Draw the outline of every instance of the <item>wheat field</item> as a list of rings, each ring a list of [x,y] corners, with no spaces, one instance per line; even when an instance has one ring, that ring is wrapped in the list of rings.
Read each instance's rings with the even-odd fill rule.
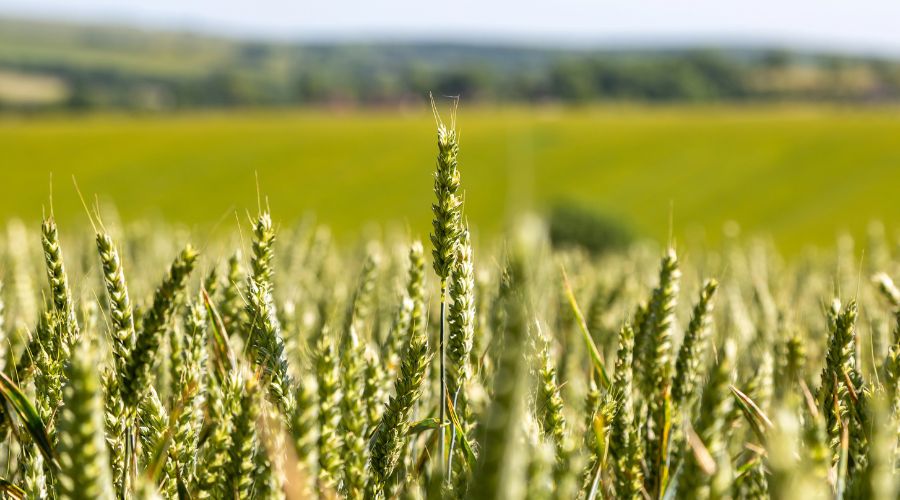
[[[706,498],[897,498],[900,425],[900,293],[890,278],[900,276],[899,248],[876,224],[863,244],[845,236],[831,250],[785,258],[766,240],[730,239],[720,247],[684,248],[674,236],[663,245],[641,240],[601,253],[551,244],[545,220],[522,211],[499,239],[474,239],[467,211],[470,200],[454,112],[438,122],[431,194],[417,209],[433,222],[427,239],[418,240],[399,230],[349,244],[335,240],[326,225],[282,221],[263,195],[235,234],[191,242],[192,231],[152,221],[120,222],[103,203],[85,203],[93,232],[59,225],[50,199],[39,227],[10,220],[2,237],[2,341],[0,491],[11,498],[483,498],[487,499]]]
[[[829,247],[843,230],[863,239],[867,222],[876,219],[894,228],[900,221],[894,206],[894,187],[900,180],[900,154],[895,146],[900,127],[897,108],[783,105],[651,106],[616,104],[579,107],[492,107],[470,104],[459,117],[465,169],[466,214],[475,235],[492,240],[523,207],[541,212],[558,201],[572,200],[616,217],[644,238],[667,239],[671,210],[678,241],[714,245],[723,242],[723,226],[736,221],[745,235],[770,237],[787,255],[795,255],[811,245]],[[86,195],[100,194],[109,220],[116,214],[126,222],[156,218],[200,229],[195,242],[216,222],[223,239],[238,231],[232,213],[256,206],[255,172],[277,218],[288,223],[308,215],[330,228],[344,244],[354,243],[366,225],[408,227],[412,235],[426,236],[431,228],[429,181],[433,150],[433,120],[427,109],[332,110],[310,109],[277,111],[247,110],[145,114],[42,115],[0,118],[0,167],[10,188],[0,200],[0,218],[16,217],[36,225],[48,198],[48,180],[53,174],[58,223],[78,232],[88,223],[69,179],[75,174]]]

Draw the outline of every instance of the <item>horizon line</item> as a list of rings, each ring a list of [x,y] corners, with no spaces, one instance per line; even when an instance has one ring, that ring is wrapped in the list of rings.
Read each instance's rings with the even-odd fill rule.
[[[849,43],[804,37],[740,34],[716,34],[708,33],[692,35],[674,33],[635,35],[613,34],[602,36],[547,34],[529,35],[523,32],[491,32],[464,29],[436,32],[432,30],[405,30],[399,32],[385,28],[351,32],[347,30],[307,30],[303,33],[288,33],[281,29],[261,30],[193,20],[176,21],[164,18],[135,19],[130,16],[75,14],[64,17],[60,15],[49,15],[32,10],[0,7],[0,22],[20,22],[90,29],[115,29],[132,30],[149,34],[172,34],[220,39],[237,43],[267,43],[284,45],[341,44],[369,44],[450,45],[557,51],[608,51],[729,50],[785,51],[802,54],[840,55],[867,58],[900,58],[900,46],[876,47],[863,43]]]

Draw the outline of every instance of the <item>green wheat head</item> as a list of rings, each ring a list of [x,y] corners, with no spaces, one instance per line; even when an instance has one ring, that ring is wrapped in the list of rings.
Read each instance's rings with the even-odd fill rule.
[[[42,245],[53,304],[55,309],[60,316],[65,329],[61,332],[64,344],[69,348],[73,347],[80,337],[80,332],[75,311],[75,304],[70,290],[63,260],[63,256],[56,224],[52,216],[42,222]]]
[[[409,426],[410,412],[420,396],[431,357],[427,337],[425,332],[424,299],[420,292],[423,264],[423,251],[421,243],[415,241],[410,249],[410,268],[408,288],[413,301],[407,336],[409,343],[405,350],[402,363],[394,385],[394,395],[390,396],[383,412],[381,421],[369,446],[370,464],[374,477],[373,495],[383,495],[398,464]]]
[[[736,354],[736,345],[728,339],[719,350],[720,356],[718,361],[711,369],[709,379],[703,389],[700,406],[702,410],[693,427],[699,442],[696,446],[689,447],[686,453],[684,469],[678,483],[678,495],[687,498],[708,498],[715,496],[714,475],[718,470],[712,473],[704,469],[699,458],[705,452],[718,469],[723,463],[723,454],[726,453],[725,427],[728,414],[731,410],[733,399],[728,388],[733,380],[733,370]]]
[[[468,229],[462,231],[456,261],[450,282],[449,295],[451,302],[448,313],[448,324],[449,330],[447,347],[448,369],[447,389],[451,397],[465,401],[464,387],[472,372],[470,356],[474,343],[475,321],[475,282],[473,252]],[[460,408],[465,405],[455,404]]]
[[[335,347],[331,340],[323,337],[317,347],[316,372],[318,391],[319,408],[318,412],[319,422],[318,454],[319,466],[318,482],[320,491],[335,491],[342,473],[341,468],[343,464],[342,451],[343,445],[338,427],[340,422],[340,404],[343,397],[340,388],[338,369],[338,361]]]
[[[240,285],[243,281],[243,276],[240,264],[241,258],[241,254],[239,250],[228,259],[228,272],[226,279],[225,286],[222,293],[222,299],[219,308],[222,313],[223,324],[227,332],[234,332],[236,328],[244,322],[242,314],[244,310],[240,289]]]
[[[152,306],[146,314],[140,334],[136,338],[134,346],[128,354],[128,358],[122,378],[120,393],[126,407],[135,407],[146,393],[149,385],[148,379],[154,366],[154,362],[170,318],[176,306],[176,295],[183,290],[198,257],[198,252],[188,244],[175,260],[155,294]]]
[[[615,413],[610,427],[609,453],[615,476],[615,492],[622,498],[632,498],[639,495],[643,486],[643,472],[641,465],[643,458],[642,442],[639,438],[634,419],[633,380],[632,372],[634,341],[634,331],[628,323],[620,329],[613,384],[613,392],[615,400]],[[592,426],[586,430],[592,433]]]
[[[718,282],[714,280],[707,280],[702,289],[693,310],[691,318],[676,360],[675,375],[673,379],[672,395],[673,399],[677,404],[684,405],[690,395],[695,394],[700,376],[699,368],[704,361],[705,357],[706,344],[708,340],[715,293],[718,287]]]
[[[457,254],[457,247],[461,231],[461,212],[462,202],[459,196],[460,176],[458,169],[458,160],[459,148],[454,116],[449,127],[442,122],[438,122],[438,153],[434,178],[434,193],[437,201],[432,205],[433,218],[431,240],[433,247],[433,265],[435,272],[443,284],[447,281],[454,265]]]
[[[288,362],[285,351],[285,345],[272,296],[267,285],[255,282],[252,278],[248,278],[246,315],[247,323],[245,330],[249,332],[249,353],[255,368],[264,371],[264,385],[267,385],[271,399],[286,418],[293,414],[295,403],[293,399],[293,379],[288,370]]]
[[[60,499],[110,499],[114,498],[104,433],[104,409],[97,366],[96,348],[84,338],[66,369],[68,383],[64,390],[63,403],[59,418],[57,433],[58,444],[57,448],[59,467],[56,477],[56,493]]]
[[[251,276],[254,282],[270,286],[274,273],[272,265],[275,239],[275,231],[269,211],[266,211],[261,213],[253,227],[253,233],[251,263]]]
[[[255,383],[252,378],[242,377],[231,388],[229,400],[233,411],[231,440],[228,455],[228,461],[225,469],[226,491],[235,498],[252,498],[253,490],[255,463],[255,455],[258,447],[257,422],[261,409],[261,404]]]

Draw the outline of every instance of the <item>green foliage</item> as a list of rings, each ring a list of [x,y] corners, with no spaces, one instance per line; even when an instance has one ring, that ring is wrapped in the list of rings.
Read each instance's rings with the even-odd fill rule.
[[[514,195],[526,187],[535,207],[551,206],[555,199],[572,199],[599,213],[625,217],[638,242],[649,236],[663,242],[669,233],[669,211],[674,206],[673,233],[677,242],[716,245],[726,239],[721,228],[738,223],[742,235],[769,235],[786,257],[796,257],[808,246],[831,247],[836,233],[847,229],[860,239],[870,217],[880,217],[889,229],[900,222],[891,203],[892,188],[900,179],[900,171],[890,168],[900,124],[889,107],[768,106],[764,107],[713,106],[700,108],[624,106],[556,109],[551,115],[534,108],[473,106],[465,99],[461,113],[465,216],[480,244],[487,245],[502,235]],[[383,110],[340,113],[306,108],[298,111],[158,114],[100,114],[89,119],[64,115],[9,121],[0,127],[0,147],[10,189],[0,201],[0,220],[15,216],[31,222],[40,215],[31,209],[46,202],[48,175],[76,175],[83,188],[115,202],[123,223],[147,222],[148,211],[170,222],[191,226],[219,241],[235,238],[211,263],[221,261],[223,286],[228,269],[225,262],[238,246],[233,224],[217,223],[235,206],[257,208],[253,171],[259,172],[260,186],[277,207],[277,219],[286,224],[313,212],[341,243],[355,240],[365,222],[408,225],[412,235],[426,236],[431,230],[427,188],[422,187],[423,159],[435,157],[432,113]],[[70,273],[74,279],[82,269],[77,243],[86,223],[78,197],[57,180],[54,206]],[[848,158],[852,158],[857,189],[838,190],[827,204],[821,194],[844,182]],[[243,268],[249,268],[251,231],[244,231]],[[15,301],[7,302],[10,329],[18,325]],[[124,252],[126,275],[134,264],[146,264]],[[72,288],[78,300],[85,283],[80,277]],[[335,166],[367,166],[332,175]],[[13,291],[12,266],[3,281]],[[790,194],[772,190],[773,186],[793,186]],[[519,152],[531,159],[525,164],[509,152]],[[365,203],[334,203],[349,196]],[[723,157],[739,159],[722,168]],[[248,158],[265,158],[249,166]],[[54,147],[45,147],[51,133]],[[412,99],[426,98],[425,90]],[[243,275],[236,282],[243,289]]]
[[[688,101],[818,99],[861,101],[895,98],[898,94],[897,64],[888,58],[789,51],[754,47],[715,50],[702,48],[673,50],[634,49],[554,49],[466,43],[297,43],[233,40],[190,33],[158,32],[117,27],[25,21],[16,17],[0,20],[0,68],[48,77],[63,89],[38,94],[38,102],[12,100],[4,106],[23,109],[64,107],[75,110],[98,108],[146,109],[223,106],[266,106],[333,102],[382,105],[386,102],[403,103],[430,90],[442,95],[503,102],[557,100],[576,103],[594,100],[625,99],[655,101]],[[152,84],[159,94],[133,91]]]
[[[592,254],[597,255],[622,249],[632,242],[634,238],[630,229],[620,219],[612,217],[572,202],[558,202],[553,205],[548,214],[549,233],[550,239],[554,246],[562,248],[569,247],[580,247]]]

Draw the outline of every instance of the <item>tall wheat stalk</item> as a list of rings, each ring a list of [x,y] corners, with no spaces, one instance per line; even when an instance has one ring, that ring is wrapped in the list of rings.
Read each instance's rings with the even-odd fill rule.
[[[439,443],[439,462],[441,470],[444,470],[446,461],[445,448],[445,427],[447,406],[446,397],[445,341],[446,303],[448,281],[456,262],[461,231],[461,218],[462,202],[458,193],[460,186],[460,177],[457,164],[459,149],[456,127],[456,108],[453,109],[449,127],[441,121],[432,98],[432,106],[438,126],[438,153],[434,178],[434,191],[437,201],[432,205],[433,219],[431,240],[433,247],[433,267],[440,281],[439,377],[439,418],[441,423]]]

